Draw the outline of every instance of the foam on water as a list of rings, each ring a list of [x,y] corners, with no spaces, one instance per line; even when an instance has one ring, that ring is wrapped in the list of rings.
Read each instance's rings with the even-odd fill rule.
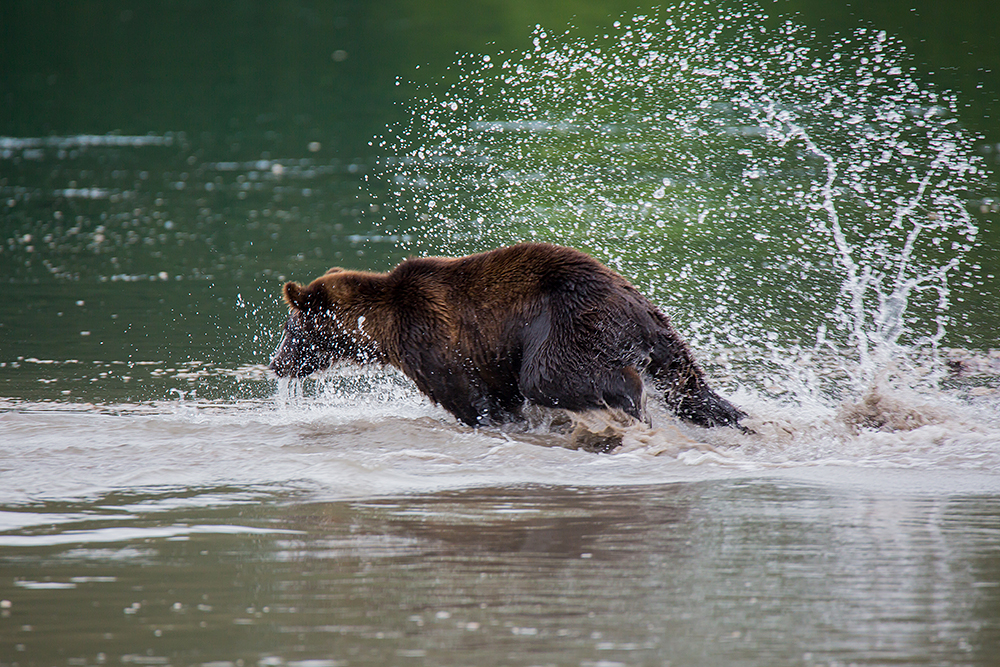
[[[872,488],[895,484],[912,491],[930,487],[961,492],[1000,490],[1000,427],[994,403],[974,404],[949,395],[909,394],[887,389],[839,409],[785,403],[746,391],[733,397],[754,415],[747,423],[757,433],[748,435],[729,429],[700,429],[679,423],[652,401],[653,425],[627,423],[599,413],[572,417],[548,411],[530,411],[528,424],[471,430],[425,399],[401,375],[378,370],[341,368],[322,379],[293,384],[281,401],[212,401],[200,398],[140,404],[88,405],[6,403],[0,406],[0,423],[7,459],[17,463],[0,472],[3,503],[9,506],[63,498],[96,498],[130,489],[163,490],[172,494],[203,489],[192,502],[209,505],[245,502],[248,493],[259,498],[308,496],[328,499],[359,498],[482,486],[549,484],[580,486],[653,484],[775,475],[831,484],[858,483]],[[610,455],[588,452],[613,440],[617,447]]]

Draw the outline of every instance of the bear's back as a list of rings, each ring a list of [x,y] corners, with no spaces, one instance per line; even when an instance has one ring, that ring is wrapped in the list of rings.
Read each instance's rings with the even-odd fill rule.
[[[533,299],[558,293],[569,293],[581,298],[589,294],[596,298],[610,290],[625,288],[631,291],[631,287],[623,278],[589,256],[574,249],[547,244],[527,243],[458,258],[412,258],[405,261],[389,274],[389,281],[404,290],[429,289],[452,300],[469,301],[485,306],[505,304],[509,306],[524,299]]]

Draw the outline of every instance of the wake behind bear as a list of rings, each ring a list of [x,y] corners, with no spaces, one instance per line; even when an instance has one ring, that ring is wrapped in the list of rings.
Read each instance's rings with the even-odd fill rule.
[[[662,394],[668,408],[682,419],[703,427],[739,426],[746,414],[710,389],[691,351],[665,316],[624,278],[586,254],[573,249],[547,244],[523,244],[459,258],[408,258],[389,273],[369,273],[335,268],[305,286],[290,281],[283,288],[290,311],[283,337],[269,366],[280,377],[303,377],[339,361],[387,364],[398,368],[416,383],[418,389],[470,427],[520,420],[526,403],[578,412],[599,409],[619,410],[638,420],[644,420],[644,376]]]

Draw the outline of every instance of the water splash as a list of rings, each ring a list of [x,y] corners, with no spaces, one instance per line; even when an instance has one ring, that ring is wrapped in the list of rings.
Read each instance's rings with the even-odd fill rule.
[[[410,121],[382,142],[397,159],[388,166],[396,205],[414,239],[410,251],[461,253],[532,239],[575,245],[596,255],[674,311],[673,317],[700,350],[736,350],[757,389],[795,386],[798,397],[855,395],[896,371],[935,358],[949,324],[950,281],[968,268],[961,263],[978,235],[966,201],[987,177],[972,149],[973,137],[958,125],[955,97],[919,84],[900,42],[883,32],[864,28],[825,45],[796,23],[775,21],[755,9],[731,10],[686,3],[653,14],[620,20],[605,34],[588,38],[536,28],[532,47],[524,52],[462,58],[458,82],[431,89],[415,106]],[[933,385],[941,375],[922,374]]]
[[[303,379],[283,377],[277,379],[277,387],[275,397],[275,401],[278,406],[283,408],[297,404],[300,402],[303,396]]]
[[[388,414],[415,414],[423,416],[427,410],[429,403],[417,390],[411,381],[401,372],[391,368],[374,365],[359,366],[345,363],[305,378],[278,378],[274,401],[278,408],[289,413],[300,411],[320,413],[333,420],[366,418],[376,421]]]

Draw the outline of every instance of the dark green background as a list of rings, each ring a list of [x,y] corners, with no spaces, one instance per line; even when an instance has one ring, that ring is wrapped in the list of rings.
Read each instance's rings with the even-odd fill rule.
[[[303,151],[306,141],[320,140],[331,153],[347,158],[366,153],[369,137],[399,117],[416,81],[437,80],[461,53],[526,48],[535,23],[557,30],[567,24],[595,33],[620,15],[657,7],[655,3],[587,1],[539,3],[526,1],[385,2],[29,2],[10,0],[0,8],[0,55],[2,61],[0,133],[9,136],[113,132],[136,134],[168,132],[210,133],[218,148],[238,148],[251,154],[269,147]],[[913,55],[924,79],[957,91],[969,110],[962,122],[1000,142],[1000,44],[995,27],[1000,24],[1000,6],[987,0],[956,3],[911,0],[843,3],[796,1],[759,3],[773,17],[792,17],[823,36],[871,25],[901,39]],[[336,51],[347,52],[343,60],[333,59]]]
[[[366,150],[369,135],[399,116],[410,89],[393,85],[398,76],[405,82],[433,79],[451,65],[458,53],[524,48],[535,23],[556,29],[566,24],[598,29],[623,13],[655,7],[654,3],[577,1],[573,2],[253,2],[22,2],[11,0],[0,9],[3,105],[0,111],[0,132],[9,136],[85,133],[210,132],[218,139],[253,143],[269,130],[279,133],[288,146],[302,148],[302,140],[325,140],[336,154],[353,156]],[[790,15],[822,35],[870,24],[900,38],[922,66],[926,78],[958,92],[968,106],[967,124],[986,133],[991,141],[1000,140],[997,92],[1000,88],[1000,6],[986,0],[949,4],[925,0],[869,3],[786,2],[760,3],[771,15]],[[346,51],[346,59],[334,60],[334,51]]]

